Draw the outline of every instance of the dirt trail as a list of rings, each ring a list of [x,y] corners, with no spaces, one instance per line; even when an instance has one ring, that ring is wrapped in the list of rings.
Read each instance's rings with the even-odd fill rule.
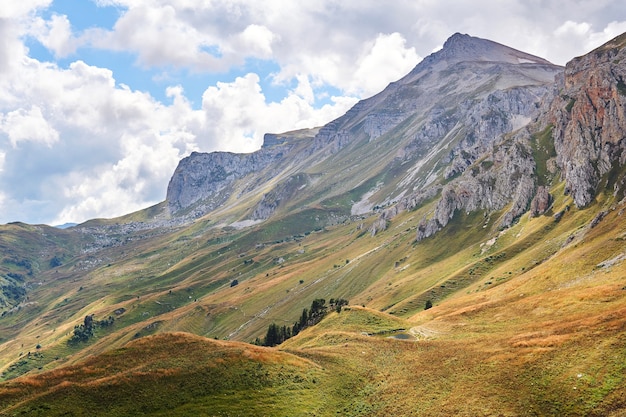
[[[444,334],[444,332],[437,330],[431,328],[423,325],[419,325],[421,326],[416,326],[409,329],[408,333],[412,335],[418,339],[429,339],[434,338],[440,335]]]

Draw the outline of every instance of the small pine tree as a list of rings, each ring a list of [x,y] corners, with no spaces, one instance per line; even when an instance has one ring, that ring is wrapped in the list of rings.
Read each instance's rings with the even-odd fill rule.
[[[269,325],[263,344],[265,346],[275,346],[278,344],[279,336],[279,330],[278,326],[274,323],[273,323]]]
[[[316,324],[326,315],[327,309],[326,303],[325,299],[316,299],[311,303],[311,308],[309,312],[309,316],[308,325],[312,325]]]
[[[425,304],[424,310],[427,310],[433,307],[432,301],[431,300],[427,300]]]

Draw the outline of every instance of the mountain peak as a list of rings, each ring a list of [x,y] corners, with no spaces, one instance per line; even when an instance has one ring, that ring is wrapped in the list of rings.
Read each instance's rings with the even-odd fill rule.
[[[531,64],[554,65],[544,59],[509,47],[493,41],[471,36],[467,34],[456,33],[447,39],[441,50],[431,55],[436,61],[443,60],[450,62],[472,61],[477,62],[502,62],[512,64]]]

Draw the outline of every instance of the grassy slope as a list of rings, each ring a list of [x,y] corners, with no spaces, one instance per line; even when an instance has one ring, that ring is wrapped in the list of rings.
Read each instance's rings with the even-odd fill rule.
[[[322,397],[316,395],[318,386],[325,377],[324,371],[311,362],[280,351],[233,342],[221,342],[186,334],[174,333],[138,339],[124,347],[87,360],[79,366],[60,369],[40,376],[27,377],[4,385],[0,394],[0,409],[3,415],[16,415],[25,414],[37,416],[72,415],[114,416],[143,415],[182,416],[201,415],[237,416],[242,415],[305,415],[304,410],[321,410],[325,406]]]
[[[372,218],[332,227],[306,235],[272,227],[221,233],[201,224],[152,241],[115,248],[122,261],[79,272],[71,262],[61,268],[55,286],[42,291],[39,310],[26,308],[4,320],[18,335],[1,349],[6,379],[40,366],[49,373],[34,374],[0,385],[5,402],[22,401],[15,412],[45,406],[82,406],[81,383],[53,389],[56,373],[74,363],[78,374],[92,368],[91,361],[111,362],[112,355],[121,355],[123,365],[130,348],[157,352],[161,339],[131,339],[153,333],[184,331],[206,336],[248,341],[262,335],[270,322],[291,325],[315,297],[343,297],[368,308],[351,308],[286,342],[282,349],[307,361],[298,375],[313,375],[324,383],[302,389],[277,377],[257,391],[248,389],[252,382],[236,373],[223,377],[231,381],[227,392],[243,404],[265,404],[270,395],[274,402],[267,409],[282,413],[281,405],[295,395],[293,408],[311,415],[392,415],[593,415],[625,408],[624,359],[626,352],[626,284],[622,259],[626,229],[621,206],[602,196],[590,209],[568,211],[558,223],[550,216],[571,203],[556,185],[553,212],[535,219],[523,217],[517,225],[503,232],[491,229],[496,221],[481,214],[460,217],[436,237],[414,244],[415,227],[424,212],[407,212],[394,219],[387,230],[372,238],[365,231]],[[222,391],[205,391],[196,403],[182,394],[166,391],[172,405],[153,401],[152,393],[137,404],[125,401],[121,394],[99,377],[88,384],[90,388],[111,391],[120,413],[133,407],[169,407],[182,415],[213,410],[235,413],[233,402],[222,401]],[[95,340],[73,349],[65,343],[74,323],[91,313],[102,319],[121,306],[126,309],[112,329],[99,331]],[[132,379],[138,390],[154,393],[158,385],[173,386],[182,381],[160,370]],[[192,339],[210,343],[216,354],[237,345],[241,350],[228,360],[240,362],[249,346]],[[417,338],[415,342],[385,339],[385,331],[400,329]],[[601,207],[612,208],[595,228],[588,226]],[[203,369],[187,369],[184,379],[197,381],[207,372]],[[151,355],[134,355],[140,369],[151,369]],[[273,354],[277,363],[290,362],[280,351],[260,349]],[[129,369],[110,378],[133,378]],[[424,301],[432,300],[436,307],[423,312]],[[9,372],[10,364],[26,362]],[[175,354],[170,361],[186,361]],[[229,286],[236,277],[240,285]]]

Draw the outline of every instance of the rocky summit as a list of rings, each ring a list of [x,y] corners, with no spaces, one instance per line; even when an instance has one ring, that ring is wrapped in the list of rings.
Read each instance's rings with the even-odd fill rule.
[[[0,415],[52,415],[433,416],[626,416],[626,221],[626,34],[561,66],[495,42],[457,33],[405,76],[326,125],[297,131],[266,134],[263,146],[254,153],[193,153],[181,161],[170,179],[165,202],[115,219],[96,219],[65,229],[18,223],[0,226]]]

